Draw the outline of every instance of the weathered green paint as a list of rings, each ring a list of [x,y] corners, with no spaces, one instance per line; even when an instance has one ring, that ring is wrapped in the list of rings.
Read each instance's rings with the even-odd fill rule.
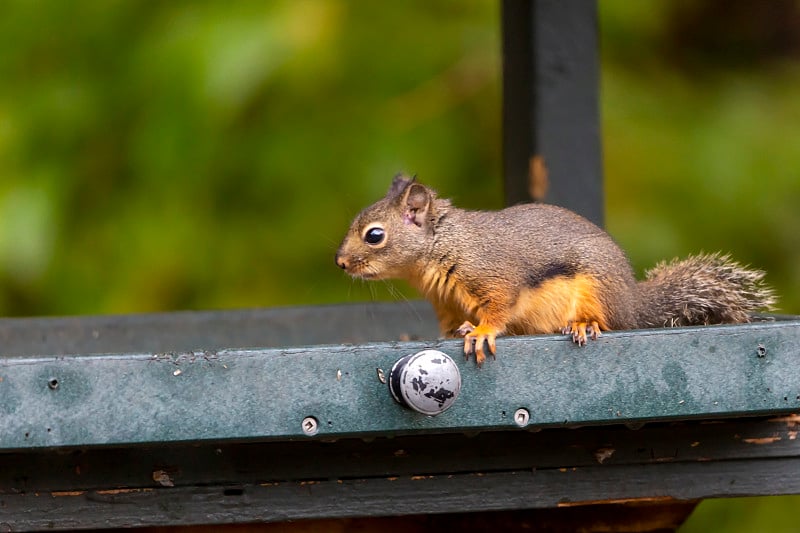
[[[236,350],[151,354],[36,357],[15,356],[0,359],[0,450],[52,447],[219,440],[305,439],[300,426],[304,417],[313,416],[321,422],[317,438],[477,431],[516,428],[510,416],[521,406],[531,411],[531,426],[589,425],[695,418],[711,418],[789,412],[800,408],[800,321],[745,325],[610,333],[581,349],[560,336],[510,337],[498,340],[498,356],[479,369],[462,359],[459,341],[316,346],[281,349]],[[453,407],[438,417],[428,417],[403,409],[393,402],[385,385],[379,381],[377,368],[386,372],[398,358],[430,346],[450,354],[460,366],[463,382],[461,395]]]
[[[0,318],[0,358],[21,355],[53,355],[107,353],[142,353],[197,350],[216,350],[228,348],[271,347],[340,343],[360,343],[386,340],[417,339],[434,339],[438,337],[438,327],[431,305],[425,301],[411,301],[401,303],[375,302],[306,307],[292,307],[215,311],[191,311],[164,313],[70,317]]]

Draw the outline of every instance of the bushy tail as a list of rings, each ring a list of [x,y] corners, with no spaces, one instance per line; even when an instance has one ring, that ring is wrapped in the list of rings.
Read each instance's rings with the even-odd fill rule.
[[[646,273],[646,279],[639,283],[639,327],[672,327],[677,326],[748,322],[752,314],[758,311],[771,309],[776,300],[773,290],[763,282],[764,272],[747,268],[732,260],[729,256],[716,253],[691,256],[686,259],[660,263]]]

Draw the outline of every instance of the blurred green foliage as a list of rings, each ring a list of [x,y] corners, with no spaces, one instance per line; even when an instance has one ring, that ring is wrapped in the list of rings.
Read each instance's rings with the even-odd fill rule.
[[[127,1],[22,1],[5,3],[0,27],[0,312],[6,315],[98,313],[331,302],[355,298],[351,284],[333,264],[333,254],[354,212],[382,193],[397,170],[414,170],[433,183],[446,176],[499,204],[498,11],[493,2],[406,2],[388,7],[382,3],[331,1],[138,2]]]
[[[463,207],[497,208],[501,201],[499,6],[493,0],[385,3],[338,0],[197,2],[74,1],[20,0],[5,3],[0,29],[0,313],[7,315],[76,314],[319,303],[392,296],[385,286],[350,281],[332,265],[332,255],[353,214],[382,194],[395,171],[415,172]],[[800,132],[800,100],[793,95],[800,71],[796,61],[744,64],[715,69],[677,61],[670,23],[683,1],[601,2],[603,66],[602,90],[609,227],[640,271],[661,259],[703,250],[722,250],[768,271],[786,313],[800,310],[798,212],[800,156],[794,146]]]
[[[719,1],[689,2],[666,0],[640,3],[609,0],[601,2],[603,134],[609,231],[619,240],[640,270],[660,259],[702,251],[730,251],[735,258],[768,271],[767,280],[777,288],[781,313],[800,313],[800,152],[795,148],[800,140],[800,98],[796,97],[800,74],[800,25],[794,24],[795,44],[780,50],[744,53],[739,50],[756,47],[763,35],[770,35],[770,27],[763,28],[751,41],[743,41],[696,61],[693,34],[686,34],[684,27],[695,27],[702,45],[708,38],[700,22],[709,21],[720,28],[722,42],[738,27],[724,28],[726,14],[750,14],[749,26],[762,26],[773,10],[790,12],[784,19],[800,23],[800,4],[790,0],[765,3]],[[708,5],[717,9],[698,12],[706,19],[682,21],[694,8]],[[675,44],[676,35],[682,36],[683,42]]]
[[[107,313],[319,303],[393,297],[394,288],[351,281],[333,265],[333,254],[354,213],[382,195],[396,171],[411,171],[465,208],[498,208],[501,204],[499,3],[493,0],[378,2],[363,0],[260,0],[147,2],[130,0],[10,0],[4,3],[0,28],[0,312],[4,315]],[[800,117],[797,2],[647,1],[605,0],[601,1],[602,103],[608,226],[640,272],[662,259],[700,251],[728,250],[734,257],[763,269],[781,296],[781,312],[800,313]],[[733,529],[726,510],[758,507],[763,520],[798,502],[796,498],[703,504],[684,530]]]

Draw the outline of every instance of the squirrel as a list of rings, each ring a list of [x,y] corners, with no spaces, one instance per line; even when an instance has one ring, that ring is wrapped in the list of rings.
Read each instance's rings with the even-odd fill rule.
[[[662,262],[647,273],[644,281],[637,281],[626,254],[605,231],[583,217],[564,208],[545,204],[520,204],[497,211],[470,211],[453,206],[449,200],[440,198],[434,190],[401,173],[395,177],[386,196],[357,215],[336,253],[336,264],[352,276],[370,280],[393,278],[405,279],[433,304],[443,337],[464,336],[464,356],[474,354],[479,367],[485,362],[485,343],[493,357],[496,353],[496,336],[563,332],[579,345],[586,345],[587,338],[596,339],[603,331],[629,329],[746,322],[757,310],[770,309],[775,301],[773,291],[763,283],[764,272],[744,267],[722,254],[700,254],[681,261]]]

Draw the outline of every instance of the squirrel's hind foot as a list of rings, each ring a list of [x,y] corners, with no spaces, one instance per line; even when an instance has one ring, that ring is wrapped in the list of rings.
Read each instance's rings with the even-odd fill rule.
[[[586,322],[578,321],[569,321],[563,329],[561,333],[571,335],[573,342],[581,346],[585,345],[588,337],[595,341],[601,334],[601,330],[597,321]]]
[[[464,352],[466,360],[474,352],[477,366],[481,367],[485,359],[484,343],[488,344],[489,352],[495,359],[496,349],[496,337],[498,332],[494,329],[486,326],[480,325],[476,326],[466,320],[460,327],[455,330],[457,334],[464,337]]]

